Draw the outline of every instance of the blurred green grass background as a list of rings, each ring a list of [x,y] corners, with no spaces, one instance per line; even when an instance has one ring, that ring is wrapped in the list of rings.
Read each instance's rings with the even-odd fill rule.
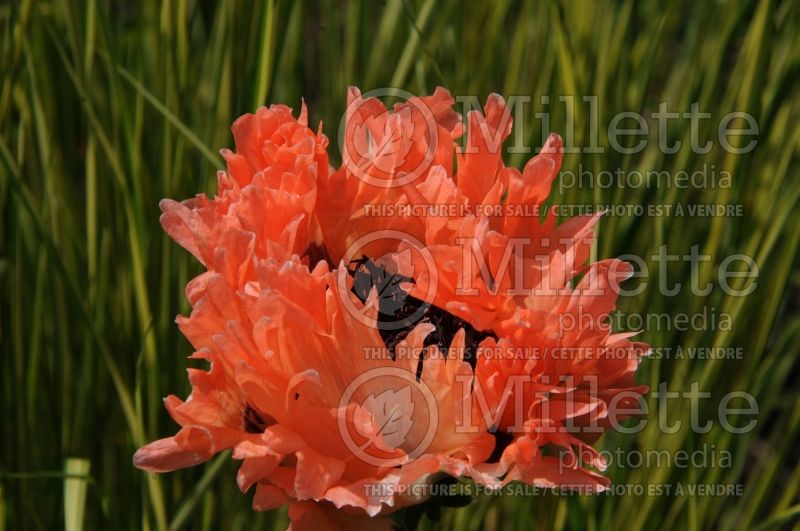
[[[228,127],[236,116],[275,101],[299,108],[301,96],[308,102],[312,124],[322,120],[334,146],[348,86],[402,88],[422,95],[443,84],[455,95],[519,94],[533,98],[526,112],[525,143],[540,146],[542,137],[532,113],[544,111],[540,97],[597,95],[601,145],[609,144],[603,126],[619,111],[655,112],[662,101],[685,113],[695,101],[712,119],[701,122],[700,136],[714,140],[714,148],[703,156],[684,148],[674,155],[662,154],[653,134],[643,153],[569,154],[563,169],[695,171],[712,165],[733,175],[731,188],[622,187],[570,189],[557,201],[632,204],[740,204],[743,217],[609,217],[600,222],[599,258],[631,253],[649,257],[663,244],[674,254],[686,254],[694,244],[713,258],[701,266],[701,278],[714,280],[720,260],[736,252],[751,255],[759,266],[758,288],[749,297],[729,297],[717,287],[706,297],[685,289],[672,298],[659,293],[657,267],[644,294],[621,301],[623,312],[697,313],[709,308],[732,315],[731,330],[647,330],[642,336],[654,346],[741,347],[743,360],[654,359],[643,362],[639,378],[654,389],[664,380],[672,391],[688,391],[693,381],[715,398],[701,402],[700,416],[715,419],[720,396],[734,390],[753,394],[761,410],[756,428],[742,436],[726,432],[717,421],[707,434],[692,433],[687,422],[674,434],[661,433],[655,420],[636,435],[606,434],[602,448],[693,450],[711,445],[734,456],[732,467],[612,467],[608,472],[615,484],[743,483],[743,496],[555,496],[482,498],[466,508],[446,510],[437,529],[768,529],[797,526],[800,503],[798,356],[800,352],[798,153],[800,138],[800,6],[797,2],[743,1],[466,2],[423,0],[271,2],[17,0],[0,4],[0,325],[2,401],[0,448],[0,529],[105,529],[285,529],[285,511],[257,515],[234,483],[236,463],[224,456],[205,465],[157,478],[133,469],[130,456],[139,444],[175,431],[159,399],[171,393],[185,396],[188,347],[172,320],[188,310],[183,286],[200,269],[190,256],[167,238],[158,225],[158,200],[213,191],[219,148],[233,146]],[[759,121],[758,148],[745,155],[730,155],[716,142],[715,125],[730,111],[747,111]],[[574,115],[576,145],[587,144],[591,115],[579,104]],[[565,106],[551,105],[551,130],[565,134]],[[688,264],[672,263],[668,281],[690,284]],[[689,145],[689,122],[676,119],[667,133]],[[690,405],[683,400],[669,410],[669,419],[688,419]],[[520,166],[528,155],[509,154],[509,161]]]

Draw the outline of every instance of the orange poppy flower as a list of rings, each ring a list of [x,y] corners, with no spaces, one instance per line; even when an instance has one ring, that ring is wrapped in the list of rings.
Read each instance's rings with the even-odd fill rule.
[[[626,263],[612,259],[587,266],[596,217],[577,217],[557,226],[554,213],[530,215],[542,207],[562,162],[561,139],[554,134],[521,171],[503,165],[500,148],[513,124],[503,98],[492,94],[483,110],[468,113],[466,145],[456,147],[464,128],[449,93],[440,87],[431,97],[410,97],[392,109],[352,88],[341,134],[342,165],[337,171],[329,167],[327,137],[308,128],[305,104],[297,120],[287,106],[275,105],[237,119],[232,128],[237,152],[222,150],[228,171],[218,173],[218,193],[212,198],[201,195],[181,203],[163,200],[161,221],[165,231],[206,267],[185,289],[193,311],[177,323],[209,370],[189,369],[192,394],[185,400],[169,395],[164,405],[181,428],[176,435],[150,443],[136,452],[133,464],[147,471],[165,472],[201,463],[225,449],[242,462],[236,481],[243,492],[255,487],[253,509],[267,510],[288,504],[293,529],[391,527],[385,515],[428,499],[436,482],[449,475],[497,489],[515,480],[538,486],[605,487],[604,462],[590,444],[624,412],[630,414],[644,390],[632,378],[647,345],[610,331],[604,321],[615,306],[618,283],[631,273]]]

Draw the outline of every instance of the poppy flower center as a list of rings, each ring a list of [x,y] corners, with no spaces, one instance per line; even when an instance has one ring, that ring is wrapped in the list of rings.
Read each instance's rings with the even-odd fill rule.
[[[378,330],[390,354],[392,360],[396,360],[396,347],[414,328],[418,323],[429,322],[436,327],[425,339],[422,346],[436,345],[442,352],[447,352],[456,333],[463,328],[465,332],[464,359],[475,369],[477,347],[483,339],[489,337],[498,338],[491,330],[481,331],[477,330],[468,322],[436,306],[412,296],[402,285],[414,282],[413,278],[389,272],[366,255],[349,263],[348,272],[353,279],[352,291],[362,302],[366,302],[372,288],[375,287],[378,295]],[[325,261],[332,268],[333,264],[323,244],[311,243],[304,254],[309,260],[309,270],[313,270],[319,261]],[[421,375],[423,358],[421,357],[417,373],[417,380]]]
[[[424,340],[423,347],[435,345],[443,352],[447,352],[456,333],[463,328],[465,332],[464,359],[475,369],[477,347],[482,340],[488,337],[496,337],[492,331],[479,331],[466,321],[430,303],[419,299],[409,294],[404,285],[414,284],[413,278],[390,272],[367,256],[351,261],[348,271],[353,278],[352,291],[362,302],[366,302],[372,288],[376,289],[378,297],[378,330],[393,360],[396,358],[396,347],[414,328],[417,324],[427,322],[433,324],[436,328]],[[421,375],[423,358],[421,357],[417,372],[417,380]]]

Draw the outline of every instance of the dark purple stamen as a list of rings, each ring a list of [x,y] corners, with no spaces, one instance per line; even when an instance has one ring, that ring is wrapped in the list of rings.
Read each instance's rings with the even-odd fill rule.
[[[463,328],[465,332],[465,347],[464,358],[474,369],[476,361],[476,353],[479,342],[488,337],[497,337],[492,331],[478,331],[469,323],[436,306],[409,295],[401,284],[414,283],[413,279],[397,274],[392,274],[365,256],[350,263],[354,266],[349,271],[354,280],[352,291],[362,302],[366,301],[371,289],[375,287],[378,293],[378,330],[393,360],[396,356],[395,348],[419,322],[429,322],[436,327],[424,340],[424,346],[435,345],[444,352],[449,348],[456,333]],[[417,369],[417,379],[421,377],[422,362]]]

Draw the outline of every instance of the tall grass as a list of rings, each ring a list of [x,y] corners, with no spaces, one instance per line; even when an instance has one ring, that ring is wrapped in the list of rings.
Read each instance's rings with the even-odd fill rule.
[[[745,390],[757,399],[760,412],[755,430],[733,435],[716,423],[705,435],[689,429],[690,404],[685,400],[669,407],[669,420],[684,419],[677,433],[663,434],[655,421],[635,435],[609,434],[599,443],[605,448],[692,450],[711,445],[734,456],[732,467],[613,467],[608,471],[615,484],[743,483],[742,497],[696,496],[499,497],[444,512],[441,529],[741,529],[798,524],[800,477],[800,403],[795,375],[800,368],[799,177],[800,117],[800,5],[792,1],[664,2],[657,1],[469,2],[423,0],[266,2],[20,0],[0,5],[0,325],[2,401],[0,460],[0,529],[95,528],[284,529],[285,511],[257,515],[235,487],[235,463],[224,456],[198,468],[155,478],[132,468],[131,455],[139,444],[175,431],[160,402],[165,394],[185,395],[188,346],[172,320],[189,309],[182,290],[199,266],[160,231],[157,200],[213,191],[218,148],[233,145],[228,129],[233,118],[269,102],[282,102],[299,109],[301,97],[334,142],[348,84],[369,88],[393,86],[424,94],[443,84],[457,95],[527,95],[525,142],[540,146],[542,136],[533,113],[551,111],[550,129],[564,134],[572,122],[576,146],[589,144],[593,116],[579,98],[596,94],[601,145],[609,145],[604,126],[619,111],[654,112],[664,100],[677,112],[688,112],[693,101],[712,118],[700,122],[700,138],[715,140],[711,152],[663,154],[653,136],[643,152],[630,156],[615,152],[568,155],[563,170],[698,170],[712,167],[732,174],[732,186],[683,189],[664,186],[572,188],[554,197],[558,202],[649,205],[742,204],[742,217],[607,217],[601,222],[598,258],[630,253],[648,257],[665,244],[671,254],[687,254],[694,245],[713,260],[701,263],[700,279],[715,282],[711,294],[699,297],[686,288],[672,298],[659,292],[657,265],[643,294],[623,300],[624,312],[696,313],[711,308],[732,315],[731,330],[647,330],[642,336],[656,347],[741,347],[742,360],[653,359],[643,362],[640,378],[654,389],[665,380],[670,391],[688,391],[693,381],[715,398],[700,403],[701,418],[714,418],[722,394]],[[746,111],[758,119],[758,147],[748,154],[732,155],[719,147],[715,125],[730,111]],[[731,297],[719,289],[716,274],[721,260],[738,252],[754,257],[759,268],[757,290],[746,297]],[[675,262],[666,270],[669,282],[691,283],[689,265]],[[688,145],[692,131],[687,120],[675,120],[667,133]],[[558,96],[575,95],[579,104],[569,117]],[[509,162],[520,166],[529,155],[509,153]],[[652,416],[660,410],[650,399]]]

